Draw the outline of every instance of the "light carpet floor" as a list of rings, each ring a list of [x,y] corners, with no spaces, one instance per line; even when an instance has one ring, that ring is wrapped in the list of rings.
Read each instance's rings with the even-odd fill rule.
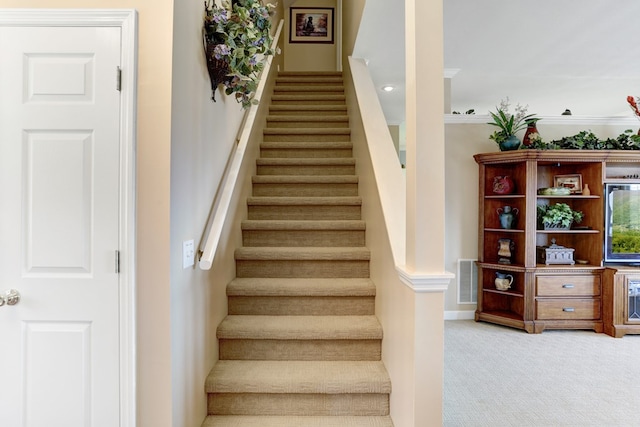
[[[619,339],[589,331],[545,331],[541,334],[528,334],[522,331],[481,322],[460,320],[445,322],[445,356],[443,426],[600,426],[615,427],[640,426],[640,335],[628,335]]]

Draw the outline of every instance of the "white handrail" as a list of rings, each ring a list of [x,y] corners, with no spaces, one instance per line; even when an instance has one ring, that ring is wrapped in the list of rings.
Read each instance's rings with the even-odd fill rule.
[[[221,182],[221,190],[217,196],[205,230],[205,238],[200,247],[201,254],[198,265],[200,269],[207,270],[211,268],[222,232],[226,217],[228,213],[235,188],[237,182],[242,161],[246,151],[251,131],[254,125],[259,105],[252,105],[248,110],[241,125],[241,133],[237,140],[237,146],[231,157]],[[273,56],[268,56],[255,94],[256,99],[261,98],[270,70]],[[271,45],[274,50],[274,54],[281,36],[284,20],[280,20]]]

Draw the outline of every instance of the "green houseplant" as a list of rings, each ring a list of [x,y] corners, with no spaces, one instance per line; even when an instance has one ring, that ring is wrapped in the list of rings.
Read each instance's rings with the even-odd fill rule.
[[[254,99],[260,73],[264,68],[265,55],[273,55],[270,17],[275,6],[271,4],[265,4],[260,0],[223,0],[222,7],[217,6],[212,0],[205,0],[205,12],[203,30],[204,47],[206,60],[212,87],[212,98],[215,102],[215,91],[220,84],[224,84],[226,95],[234,95],[237,102],[241,103],[243,108],[247,108],[258,101]]]
[[[557,203],[549,205],[537,205],[537,213],[538,225],[545,229],[569,229],[573,223],[580,223],[584,216],[582,212],[573,210],[567,203]]]
[[[528,107],[517,104],[515,108],[515,114],[509,113],[510,105],[509,98],[501,101],[495,112],[489,112],[493,121],[486,124],[500,128],[488,137],[495,141],[498,145],[501,151],[513,150],[518,149],[520,145],[520,141],[515,134],[520,131],[526,128],[528,121],[534,120],[534,114],[527,114]]]

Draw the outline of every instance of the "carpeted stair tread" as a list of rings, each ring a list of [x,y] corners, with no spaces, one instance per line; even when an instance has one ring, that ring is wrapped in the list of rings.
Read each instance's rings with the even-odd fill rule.
[[[256,160],[257,166],[351,166],[355,165],[355,158],[260,158]]]
[[[243,220],[241,226],[242,230],[280,230],[284,231],[303,230],[365,230],[365,222],[361,220],[322,220],[318,221],[308,220],[292,220],[288,221],[276,220]]]
[[[365,278],[326,279],[318,278],[301,278],[297,279],[279,278],[236,278],[227,285],[227,296],[307,296],[311,297],[326,296],[340,297],[345,296],[360,296],[364,297],[375,296],[377,290],[371,279]]]
[[[260,149],[353,149],[353,143],[348,141],[263,141],[260,145]]]
[[[271,105],[269,108],[270,114],[275,114],[285,113],[289,114],[305,112],[311,112],[332,113],[339,112],[339,114],[346,114],[347,110],[346,105],[342,105],[338,104],[334,105],[285,105]]]
[[[280,71],[278,75],[280,77],[298,77],[296,76],[305,77],[313,76],[324,77],[328,76],[341,77],[342,79],[342,72],[338,71]]]
[[[272,260],[287,261],[318,260],[331,261],[354,260],[362,260],[366,261],[370,260],[370,252],[367,248],[361,247],[242,247],[235,250],[235,260],[261,260],[265,261]]]
[[[293,93],[302,91],[306,93],[311,92],[344,92],[344,86],[335,84],[315,85],[289,85],[283,84],[281,85],[277,85],[274,89],[274,93],[287,92],[293,92]]]
[[[307,75],[285,76],[279,75],[276,79],[276,86],[293,84],[302,82],[324,84],[335,84],[342,85],[344,81],[341,76],[329,75]]]
[[[219,360],[206,379],[205,388],[208,393],[271,393],[332,394],[354,393],[358,394],[391,393],[391,384],[387,371],[381,361],[253,361]]]
[[[217,338],[222,339],[304,340],[363,340],[382,339],[382,329],[376,317],[372,315],[366,316],[294,316],[278,315],[274,316],[256,315],[228,315],[217,328]]]
[[[343,80],[342,76],[284,76],[280,75],[280,76],[276,78],[276,85],[283,85],[295,83],[307,83],[330,84],[342,84]]]
[[[319,116],[311,116],[289,115],[269,115],[266,119],[268,123],[271,122],[313,122],[337,122],[335,121],[349,122],[349,119],[347,115]]]
[[[267,416],[263,415],[257,416],[212,415],[207,417],[201,427],[393,427],[393,422],[389,416]]]
[[[344,135],[350,135],[351,132],[349,128],[265,128],[263,131],[264,136],[277,135]]]
[[[314,176],[299,176],[277,175],[254,175],[251,181],[255,184],[345,184],[343,183],[352,184],[358,184],[358,176],[354,175],[336,175]]]
[[[340,101],[344,102],[346,100],[346,96],[342,94],[301,94],[290,93],[286,94],[276,94],[272,95],[272,101],[295,101],[293,102],[301,101],[307,103],[311,103],[315,101]]]
[[[249,206],[262,205],[288,206],[286,205],[304,206],[333,205],[345,205],[362,206],[362,198],[358,196],[326,197],[253,197],[248,197],[247,202]]]

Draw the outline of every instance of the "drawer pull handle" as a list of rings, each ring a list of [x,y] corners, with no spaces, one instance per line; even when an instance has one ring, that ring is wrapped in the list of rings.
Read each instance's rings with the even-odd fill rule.
[[[565,312],[575,312],[575,308],[571,307],[564,307],[563,310]]]
[[[563,283],[562,288],[568,289],[572,289],[576,286],[572,284],[564,284]]]

